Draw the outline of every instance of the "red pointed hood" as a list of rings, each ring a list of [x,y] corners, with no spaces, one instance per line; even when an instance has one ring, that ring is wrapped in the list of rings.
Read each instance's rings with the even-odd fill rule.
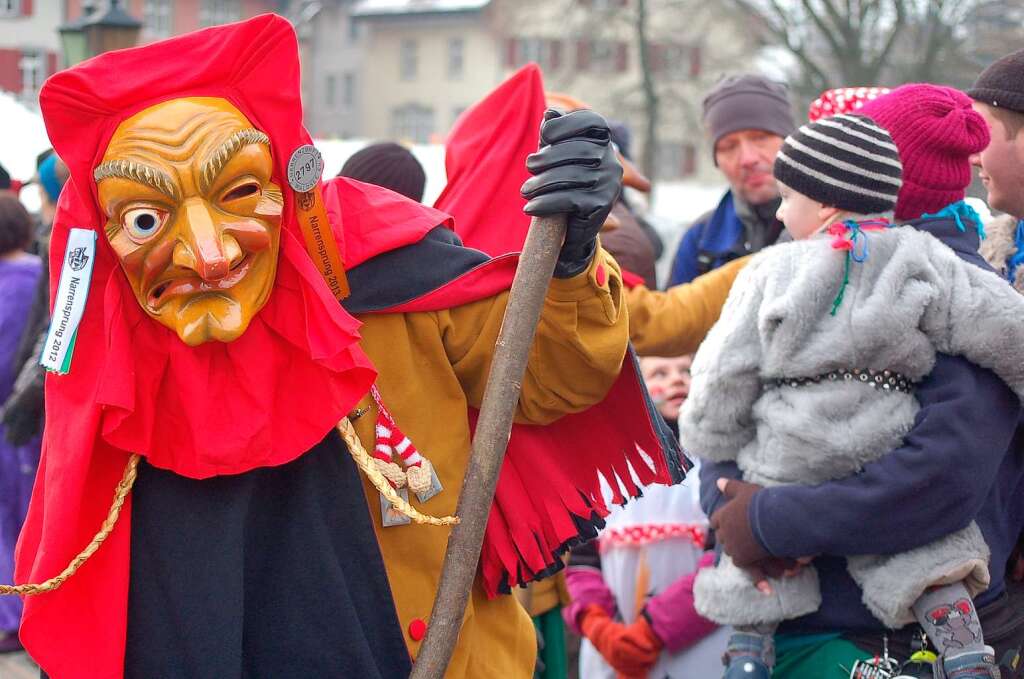
[[[530,176],[526,168],[526,157],[538,149],[539,131],[546,105],[542,74],[538,65],[528,64],[515,73],[486,97],[461,115],[446,140],[446,168],[448,183],[434,206],[454,217],[457,232],[466,246],[481,250],[492,256],[521,251],[531,219],[523,212],[526,202],[520,195],[520,187]]]
[[[280,16],[265,15],[242,23],[212,28],[142,47],[105,54],[50,78],[41,92],[41,105],[52,144],[72,173],[57,210],[52,238],[51,289],[56,288],[71,227],[98,231],[92,283],[69,374],[47,377],[47,426],[36,487],[19,545],[16,576],[19,582],[38,582],[59,573],[98,531],[130,452],[143,454],[152,464],[196,479],[290,462],[321,440],[369,388],[376,374],[358,346],[357,322],[340,308],[304,248],[285,171],[292,151],[311,140],[302,126],[298,49],[294,28]],[[168,99],[198,96],[226,98],[270,138],[275,167],[274,180],[284,191],[280,262],[273,292],[244,334],[236,341],[187,347],[173,332],[149,318],[139,306],[104,234],[93,174],[117,125],[138,111]],[[63,679],[120,677],[123,670],[127,608],[130,500],[117,527],[98,552],[60,590],[27,599],[21,637],[28,650],[50,675]],[[398,215],[417,231],[437,215],[425,209],[422,215]],[[375,214],[377,221],[388,222],[388,214]]]

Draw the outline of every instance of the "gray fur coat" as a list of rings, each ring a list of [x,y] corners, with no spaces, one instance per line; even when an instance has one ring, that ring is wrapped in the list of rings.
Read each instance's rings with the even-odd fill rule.
[[[913,394],[869,386],[858,377],[793,385],[794,379],[819,377],[834,371],[893,371],[916,383],[931,371],[937,352],[960,355],[998,374],[1019,396],[1024,394],[1024,298],[997,276],[965,262],[933,236],[909,227],[895,227],[867,233],[868,257],[863,263],[850,262],[848,287],[835,315],[829,315],[843,279],[846,252],[833,249],[828,236],[774,246],[759,253],[738,277],[721,316],[694,358],[691,391],[679,417],[681,440],[687,452],[717,461],[736,460],[748,481],[764,485],[815,484],[856,474],[863,466],[899,446],[919,408]],[[923,547],[902,554],[849,557],[847,567],[862,589],[866,606],[885,624],[896,629],[914,620],[910,607],[928,586],[964,580],[973,595],[988,587],[988,550],[977,526],[973,525]],[[695,584],[696,607],[702,615],[722,624],[743,625],[777,622],[811,613],[821,604],[817,576],[812,567],[795,577],[772,581],[773,596],[762,595],[725,555],[718,567],[700,572]]]

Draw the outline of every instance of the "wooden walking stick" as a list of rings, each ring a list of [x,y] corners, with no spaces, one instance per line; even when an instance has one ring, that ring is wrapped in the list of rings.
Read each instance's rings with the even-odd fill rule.
[[[486,526],[503,460],[510,435],[514,412],[518,402],[528,358],[546,294],[566,231],[566,217],[560,216],[533,219],[515,273],[484,394],[468,467],[458,502],[456,514],[460,520],[449,537],[441,576],[425,638],[409,679],[441,679],[446,671],[462,625],[466,606],[477,571]]]

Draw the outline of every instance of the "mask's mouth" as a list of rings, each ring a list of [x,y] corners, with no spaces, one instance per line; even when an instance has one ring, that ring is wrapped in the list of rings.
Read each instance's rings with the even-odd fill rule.
[[[253,264],[256,254],[249,253],[233,265],[226,276],[220,280],[210,281],[204,280],[193,272],[189,275],[169,277],[153,286],[147,296],[147,307],[154,312],[159,312],[161,308],[175,297],[222,291],[232,288],[248,274]]]

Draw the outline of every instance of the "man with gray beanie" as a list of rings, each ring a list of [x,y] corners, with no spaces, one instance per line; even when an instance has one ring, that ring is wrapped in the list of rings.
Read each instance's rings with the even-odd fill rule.
[[[796,129],[786,86],[759,75],[744,74],[724,78],[716,84],[703,101],[703,121],[711,140],[714,161],[731,186],[716,208],[698,219],[686,232],[673,261],[669,286],[685,283],[731,260],[757,251],[776,242],[782,232],[782,224],[774,217],[780,201],[773,173],[774,157],[781,147],[784,138]]]

